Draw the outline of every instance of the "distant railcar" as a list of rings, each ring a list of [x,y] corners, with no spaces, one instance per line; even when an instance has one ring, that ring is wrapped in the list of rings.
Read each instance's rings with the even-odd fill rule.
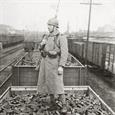
[[[3,48],[2,43],[0,41],[0,52]]]
[[[20,43],[24,41],[24,36],[23,35],[15,34],[1,34],[0,37],[0,41],[2,44],[3,48],[7,47]]]
[[[24,41],[24,48],[25,52],[33,51],[35,47],[35,42],[29,41]]]
[[[90,64],[95,65],[99,67],[100,67],[100,69],[107,71],[113,74],[114,76],[115,74],[115,43],[114,41],[112,42],[105,40],[101,41],[103,40],[90,40],[88,44],[87,56],[87,60],[89,63]],[[86,54],[86,41],[78,42],[80,41],[74,40],[72,42],[72,38],[71,40],[68,40],[69,51],[76,57],[83,61],[84,62]]]
[[[36,41],[32,41],[26,40],[23,42],[24,50],[26,52],[30,52],[39,48],[39,46],[40,42]]]
[[[24,46],[25,53],[26,52],[32,51],[39,48],[39,44],[41,41],[43,34],[41,33],[29,33],[25,35]]]

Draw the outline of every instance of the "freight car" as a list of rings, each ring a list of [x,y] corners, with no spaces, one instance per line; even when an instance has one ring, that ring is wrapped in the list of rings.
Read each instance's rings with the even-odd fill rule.
[[[30,41],[26,40],[23,42],[24,46],[23,44],[24,48],[25,53],[26,52],[30,52],[39,48],[39,46],[40,42],[36,41]]]
[[[62,103],[57,97],[56,102],[56,104],[55,104],[53,109],[49,109],[51,105],[50,103],[50,99],[49,95],[45,94],[36,94],[37,88],[36,86],[11,86],[7,88],[7,89],[0,97],[0,104],[1,102],[0,109],[1,110],[0,113],[2,115],[20,115],[18,114],[25,115],[31,115],[29,114],[36,115],[115,115],[115,113],[99,96],[93,91],[91,87],[87,86],[65,86],[64,89],[66,94],[65,95],[66,105],[67,111],[65,112],[61,112],[62,107]]]
[[[35,47],[35,42],[30,41],[32,42],[28,41],[24,41],[24,51],[26,52],[33,51]]]
[[[3,48],[2,43],[0,41],[0,52]]]
[[[5,48],[16,44],[20,43],[24,41],[24,36],[23,35],[15,34],[1,34],[0,37],[0,41],[2,44],[3,48]]]
[[[24,47],[25,52],[34,51],[32,50],[38,49],[40,41],[41,41],[42,35],[43,34],[35,35],[31,34],[29,35],[25,35],[24,46]]]
[[[14,65],[12,70],[13,70],[14,81],[13,79],[14,83],[15,81],[14,85],[17,84],[21,86],[26,85],[26,86],[31,85],[35,85],[33,86],[37,85],[38,71],[35,71],[36,64],[38,60],[40,57],[40,52],[34,51],[32,55],[30,55],[30,52],[26,54],[24,58],[20,60]],[[70,54],[68,55],[68,59],[66,64],[64,68],[64,83],[67,87],[68,84],[69,86],[72,85],[85,85],[86,80],[85,75],[85,68],[75,57]]]
[[[99,67],[100,69],[110,73],[113,75],[115,75],[115,43],[114,41],[102,40],[104,41],[100,40],[93,40],[93,39],[89,41],[88,45],[87,56],[87,61],[90,63],[88,64],[95,65],[95,67]],[[70,46],[69,44],[69,49],[72,54],[76,57],[80,59],[80,61],[84,62],[86,53],[86,41],[79,42],[76,40],[71,40],[73,39],[69,40],[68,39]]]

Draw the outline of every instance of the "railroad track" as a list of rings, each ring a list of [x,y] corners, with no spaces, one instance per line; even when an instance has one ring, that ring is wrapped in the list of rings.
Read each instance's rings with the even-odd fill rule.
[[[18,60],[19,60],[26,54],[24,53],[25,54],[20,54],[10,62],[2,68],[0,70],[0,89],[3,89],[1,90],[0,90],[0,94],[4,93],[2,92],[5,91],[8,86],[11,86],[12,82],[12,66],[16,64]]]
[[[8,50],[4,52],[2,52],[1,56],[0,54],[0,59],[1,59],[17,51],[22,49],[23,47],[23,45],[19,45],[21,46],[14,47],[13,49]]]

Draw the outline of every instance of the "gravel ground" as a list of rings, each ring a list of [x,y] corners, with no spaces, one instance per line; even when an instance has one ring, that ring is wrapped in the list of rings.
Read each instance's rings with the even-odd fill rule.
[[[111,107],[114,112],[115,110],[115,88],[114,84],[115,82],[114,78],[110,77],[111,76],[106,77],[99,71],[95,71],[95,72],[93,71],[92,73],[91,69],[89,72],[88,70],[87,83],[87,84],[91,86],[91,87],[104,101]]]

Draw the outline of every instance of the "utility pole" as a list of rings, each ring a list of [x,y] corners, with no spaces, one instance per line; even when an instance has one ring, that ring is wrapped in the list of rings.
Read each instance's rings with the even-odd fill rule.
[[[61,0],[58,0],[58,2],[56,10],[55,18],[57,18],[59,9],[60,1]]]
[[[67,33],[69,34],[70,27],[69,24],[69,20],[67,23]]]
[[[86,51],[85,58],[85,65],[88,66],[87,60],[88,52],[89,38],[90,34],[90,30],[91,18],[92,5],[103,5],[99,3],[92,3],[93,0],[90,0],[90,3],[81,3],[79,4],[89,5],[89,12],[88,23],[87,36],[86,46],[86,50],[85,53]]]

